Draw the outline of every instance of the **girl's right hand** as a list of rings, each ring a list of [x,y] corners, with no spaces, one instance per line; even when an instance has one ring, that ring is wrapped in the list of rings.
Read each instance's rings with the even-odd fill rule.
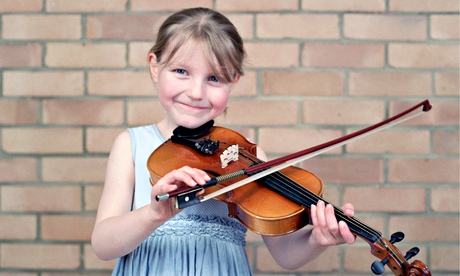
[[[181,211],[174,207],[174,198],[159,203],[155,198],[156,195],[164,193],[168,193],[185,186],[194,187],[197,185],[202,185],[211,179],[204,171],[186,166],[172,171],[165,175],[160,179],[157,182],[152,188],[151,199],[151,207],[155,220],[167,220]]]

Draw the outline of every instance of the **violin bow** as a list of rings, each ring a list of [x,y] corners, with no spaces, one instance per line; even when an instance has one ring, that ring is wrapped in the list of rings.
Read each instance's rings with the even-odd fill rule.
[[[356,140],[409,120],[431,110],[432,106],[428,100],[422,102],[402,112],[374,125],[368,127],[319,145],[309,148],[278,158],[265,162],[240,170],[213,178],[202,186],[193,188],[187,187],[168,193],[160,194],[156,196],[156,201],[163,201],[176,196],[176,207],[181,209],[189,206],[203,202],[221,195],[268,175],[301,162],[330,150],[344,145]],[[195,196],[196,193],[208,187],[231,180],[239,178],[246,175],[252,175],[237,182],[222,188],[216,191],[200,197]]]
[[[204,185],[211,186],[252,173],[252,175],[235,183],[204,196],[196,197],[196,192],[204,189],[203,187],[195,188],[186,192],[176,194],[176,208],[182,208],[202,202],[211,199],[278,171],[337,147],[341,146],[379,131],[403,122],[418,116],[424,112],[428,112],[432,107],[427,99],[409,109],[377,124],[336,139],[274,160],[259,164],[249,168],[217,177]],[[404,238],[403,232],[397,232],[392,235],[390,240],[385,239],[379,234],[370,239],[356,233],[370,245],[372,254],[379,259],[372,264],[371,269],[376,275],[383,274],[386,265],[391,269],[395,276],[431,276],[431,272],[423,262],[416,260],[409,264],[408,260],[420,252],[418,247],[411,248],[404,256],[393,244],[400,241]],[[157,196],[157,200],[166,200],[163,198]],[[344,216],[342,219],[347,220]]]

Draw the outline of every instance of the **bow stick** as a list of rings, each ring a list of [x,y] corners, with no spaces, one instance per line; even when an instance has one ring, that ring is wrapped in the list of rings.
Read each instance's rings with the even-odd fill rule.
[[[176,208],[182,208],[206,201],[257,180],[263,177],[323,153],[374,133],[406,121],[420,115],[424,112],[428,112],[432,107],[427,99],[409,109],[381,122],[350,134],[313,147],[262,163],[231,173],[213,178],[202,186],[190,189],[186,187],[186,191],[180,190],[170,193],[161,194],[156,196],[157,201],[162,201],[174,196],[176,196]],[[216,191],[201,197],[196,197],[195,194],[205,188],[250,174],[252,175],[231,185],[224,187]],[[421,106],[423,110],[418,110]]]

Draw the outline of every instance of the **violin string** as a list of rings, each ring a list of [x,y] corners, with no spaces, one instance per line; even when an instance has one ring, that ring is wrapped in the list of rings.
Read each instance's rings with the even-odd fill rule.
[[[316,205],[321,200],[325,202],[325,204],[330,204],[319,196],[306,189],[280,172],[277,172],[265,177],[264,181],[272,188],[276,190],[284,196],[303,206],[310,208],[312,204]],[[341,209],[331,204],[333,206],[335,214],[339,219],[344,221],[349,225],[358,233],[357,229],[363,231],[367,234],[366,237],[374,242],[381,237],[381,233],[363,223],[355,217],[349,217],[345,215]],[[247,154],[242,154],[245,160],[249,160],[248,163],[256,164],[262,161],[243,150]]]
[[[282,193],[290,194],[295,199],[291,199],[299,204],[303,205],[307,207],[311,207],[311,203],[316,205],[319,200],[325,201],[325,204],[330,204],[322,198],[296,183],[283,174],[281,173],[277,173],[272,177],[276,180],[268,183],[273,186],[274,189],[278,190]],[[349,217],[345,215],[341,209],[331,204],[337,217],[341,220],[345,221],[355,233],[370,240],[370,241],[374,242],[381,236],[380,232],[374,229],[363,223],[355,217]],[[301,196],[296,195],[300,194]]]

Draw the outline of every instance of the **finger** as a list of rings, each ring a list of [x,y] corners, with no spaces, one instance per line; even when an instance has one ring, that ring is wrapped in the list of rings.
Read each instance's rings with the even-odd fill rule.
[[[352,204],[348,203],[346,204],[342,207],[342,209],[343,211],[346,216],[350,217],[354,216],[354,206]]]
[[[328,204],[325,209],[325,217],[327,225],[327,228],[329,232],[331,235],[336,240],[340,240],[340,232],[338,223],[336,218],[335,213],[334,207],[330,204]]]
[[[348,226],[344,221],[340,221],[339,223],[339,227],[340,233],[345,243],[351,244],[355,242],[356,238],[356,236],[350,231]]]
[[[317,202],[316,209],[316,214],[317,226],[318,226],[322,228],[326,227],[327,225],[324,212],[325,212],[325,206],[324,202],[320,200],[320,201]]]
[[[211,179],[207,173],[202,170],[193,168],[186,166],[178,170],[188,175],[190,178],[189,180],[185,175],[184,177],[188,180],[183,182],[190,186],[196,186],[197,184],[202,185],[204,184]]]

